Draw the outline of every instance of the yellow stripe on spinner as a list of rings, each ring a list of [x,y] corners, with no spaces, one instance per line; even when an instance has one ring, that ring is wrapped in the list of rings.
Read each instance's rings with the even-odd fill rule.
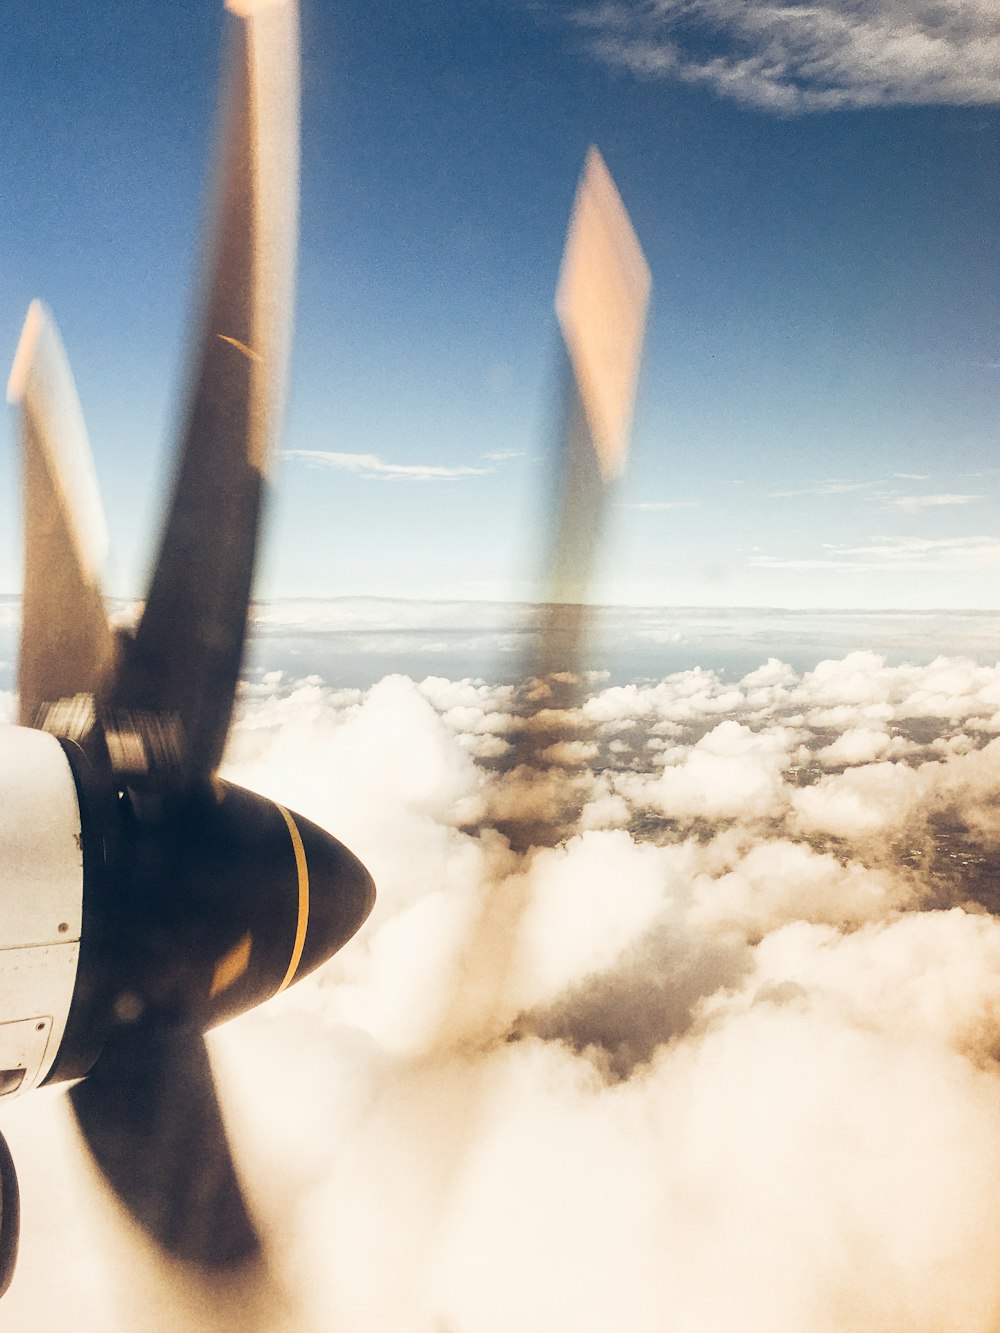
[[[293,980],[301,959],[307,931],[309,914],[309,884],[307,863],[302,840],[294,820],[289,812],[279,804],[275,803],[287,825],[294,850],[298,880],[298,919],[295,940],[290,962],[284,978],[276,993],[283,991]]]

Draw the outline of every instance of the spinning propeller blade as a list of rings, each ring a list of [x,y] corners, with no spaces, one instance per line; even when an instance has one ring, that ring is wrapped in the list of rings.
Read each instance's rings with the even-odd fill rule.
[[[19,668],[19,719],[23,726],[37,725],[39,709],[47,702],[96,692],[111,664],[113,645],[100,584],[100,572],[107,546],[107,535],[87,434],[73,379],[55,323],[40,301],[29,307],[8,385],[8,400],[20,406],[23,461],[23,501],[25,540],[25,564]]]
[[[577,672],[589,614],[587,603],[605,523],[608,495],[625,467],[651,284],[649,269],[617,190],[598,149],[590,147],[580,179],[564,251],[555,306],[563,338],[562,362],[563,418],[552,452],[556,469],[550,554],[544,582],[545,604],[540,616],[538,657],[532,672],[540,677]]]
[[[627,462],[630,430],[651,288],[650,271],[618,191],[597,148],[589,148],[578,187],[563,255],[555,305],[563,340],[560,355],[562,416],[551,447],[553,478],[548,557],[542,575],[543,601],[538,609],[519,726],[513,731],[507,767],[523,784],[522,814],[502,827],[516,849],[557,841],[559,826],[533,812],[532,783],[544,794],[545,751],[558,742],[579,739],[578,730],[565,728],[582,699],[586,640],[592,614],[590,596],[611,493]]]
[[[106,1047],[90,1075],[71,1090],[72,1103],[88,1146],[108,1181],[138,1223],[171,1255],[207,1268],[228,1267],[256,1254],[260,1245],[244,1201],[219,1108],[204,1037],[196,1029],[143,1022],[124,1028]]]
[[[243,650],[260,514],[269,461],[283,398],[291,331],[297,225],[299,138],[297,8],[284,0],[228,0],[229,32],[213,220],[200,329],[196,340],[190,393],[173,495],[143,616],[133,640],[127,642],[107,701],[114,708],[162,715],[178,721],[182,784],[209,776],[221,762]]]
[[[13,1161],[6,1140],[0,1134],[0,1297],[6,1292],[13,1278],[18,1254],[20,1225],[20,1200],[18,1183]]]
[[[520,705],[520,725],[505,764],[507,780],[523,799],[524,815],[495,824],[517,852],[558,841],[559,820],[531,810],[534,780],[545,777],[545,750],[560,739],[560,722],[578,702],[589,610],[587,603],[610,488],[624,466],[651,283],[646,263],[616,189],[597,149],[590,149],[578,190],[560,276],[557,310],[564,338],[565,412],[552,447],[555,476],[551,546],[543,577],[550,601],[539,609],[535,641]],[[486,885],[430,1047],[414,1061],[413,1072],[418,1081],[430,1071],[435,1081],[457,1051],[481,1050],[511,1037],[507,999],[516,962],[521,927],[530,905],[530,877],[523,873],[502,873]],[[434,1246],[440,1241],[467,1152],[486,1113],[484,1080],[468,1075],[453,1085],[449,1107],[449,1140],[446,1155],[435,1158],[440,1192],[423,1228],[421,1252],[425,1268],[431,1269]]]

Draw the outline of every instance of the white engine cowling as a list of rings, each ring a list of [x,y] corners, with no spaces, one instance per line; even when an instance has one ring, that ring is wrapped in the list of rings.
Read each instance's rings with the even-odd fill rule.
[[[36,730],[5,726],[0,729],[0,1098],[37,1086],[51,1070],[64,1035],[77,976],[82,925],[83,865],[81,818],[75,781],[66,754],[54,736]]]

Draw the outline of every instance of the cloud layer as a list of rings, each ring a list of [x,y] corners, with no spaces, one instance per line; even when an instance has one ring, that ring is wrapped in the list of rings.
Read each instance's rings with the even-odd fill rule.
[[[894,105],[996,103],[1000,98],[1000,16],[991,0],[820,0],[806,5],[771,0],[609,0],[574,12],[574,20],[587,34],[592,51],[600,58],[640,75],[711,87],[719,95],[774,112],[789,113]]]
[[[861,651],[800,672],[773,658],[735,684],[699,668],[649,683],[595,688],[578,710],[534,709],[535,748],[514,744],[529,705],[524,691],[468,679],[387,677],[369,690],[340,690],[271,673],[245,687],[226,771],[334,830],[367,861],[380,888],[376,912],[360,938],[317,975],[212,1039],[241,1164],[272,1253],[272,1276],[261,1291],[192,1288],[149,1256],[93,1182],[59,1098],[14,1102],[4,1124],[20,1162],[26,1210],[22,1270],[5,1303],[5,1328],[60,1328],[69,1305],[79,1328],[320,1330],[455,1333],[658,1331],[665,1327],[828,1333],[845,1328],[984,1333],[1000,1321],[1000,1276],[992,1254],[1000,1217],[1000,923],[992,914],[1000,839],[1000,668],[953,656],[915,667]],[[518,828],[543,831],[519,853],[510,849]]]

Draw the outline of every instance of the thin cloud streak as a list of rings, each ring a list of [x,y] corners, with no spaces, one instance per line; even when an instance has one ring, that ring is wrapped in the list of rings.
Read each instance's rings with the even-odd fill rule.
[[[985,496],[970,494],[949,494],[945,493],[920,496],[906,496],[895,498],[890,502],[892,506],[911,512],[915,512],[925,508],[949,506],[960,506],[983,500]]]
[[[599,59],[640,76],[709,87],[720,96],[782,114],[900,105],[945,104],[992,104],[1000,101],[1000,14],[991,0],[872,0],[862,7],[850,0],[823,0],[801,5],[731,0],[623,0],[575,10],[572,21],[590,35],[590,50]]]
[[[934,539],[911,537],[888,536],[873,538],[870,545],[850,547],[830,544],[823,548],[829,553],[823,556],[785,558],[763,553],[751,556],[748,563],[757,568],[858,573],[906,569],[927,572],[959,572],[1000,566],[1000,538],[989,536],[977,536]]]
[[[850,494],[869,489],[875,484],[870,482],[852,482],[836,480],[829,480],[815,485],[802,488],[768,492],[768,498],[773,499],[798,498],[805,496],[825,496]]]
[[[309,466],[320,469],[351,472],[366,479],[390,479],[415,481],[458,480],[473,476],[485,476],[495,469],[460,465],[452,467],[421,464],[396,464],[386,462],[374,454],[358,454],[316,450],[297,450],[285,450],[280,457],[287,459],[301,459]]]

